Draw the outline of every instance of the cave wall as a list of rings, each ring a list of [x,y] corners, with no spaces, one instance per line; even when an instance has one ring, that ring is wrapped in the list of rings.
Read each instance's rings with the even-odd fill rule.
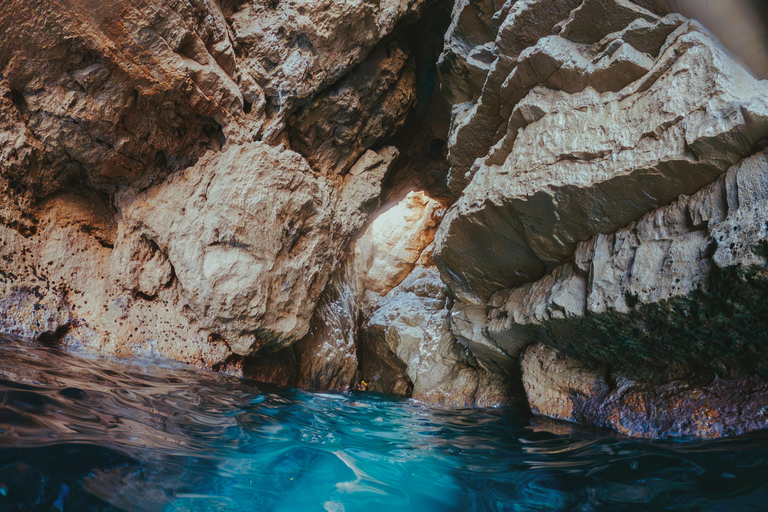
[[[715,437],[766,427],[759,408],[768,376],[765,311],[768,91],[761,59],[766,56],[758,6],[744,0],[730,14],[754,43],[745,49],[710,10],[692,2],[608,0],[438,0],[322,2],[261,0],[100,2],[34,0],[0,10],[0,335],[124,355],[158,355],[250,378],[315,390],[366,389],[408,396],[438,407],[494,406],[524,401],[537,414],[613,428],[629,435]]]

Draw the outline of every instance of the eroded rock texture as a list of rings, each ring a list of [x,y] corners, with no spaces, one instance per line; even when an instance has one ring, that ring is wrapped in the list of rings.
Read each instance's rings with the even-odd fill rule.
[[[490,3],[458,5],[442,62],[443,84],[454,83],[452,127],[449,141],[450,187],[458,197],[436,234],[434,258],[441,275],[458,299],[452,310],[452,330],[478,360],[499,372],[521,357],[522,381],[534,413],[611,427],[629,435],[719,437],[765,427],[759,414],[766,374],[765,254],[765,179],[768,163],[762,149],[768,136],[766,86],[734,60],[704,26],[669,11],[670,3],[643,6],[623,0],[589,0],[574,2],[516,1],[487,16]],[[484,39],[471,39],[477,24],[484,26]]]
[[[416,100],[416,68],[406,41],[394,32],[418,19],[430,2],[164,2],[50,2],[43,0],[0,7],[0,187],[3,199],[0,209],[2,333],[25,337],[49,336],[117,352],[149,351],[208,366],[224,363],[233,355],[280,349],[306,337],[317,305],[355,235],[379,203],[382,184],[397,159],[399,150],[384,144],[404,123]]]
[[[495,406],[526,398],[535,414],[613,428],[628,435],[714,438],[765,427],[768,322],[768,223],[768,86],[740,64],[739,59],[761,74],[765,44],[748,56],[707,10],[684,0],[457,0],[307,1],[301,0],[141,1],[36,0],[0,6],[0,335],[86,346],[109,352],[157,354],[244,376],[314,390],[350,390],[365,383],[369,390],[410,396],[438,407]],[[753,35],[757,6],[738,0],[732,12]],[[725,48],[707,28],[682,14],[697,17],[725,39]]]

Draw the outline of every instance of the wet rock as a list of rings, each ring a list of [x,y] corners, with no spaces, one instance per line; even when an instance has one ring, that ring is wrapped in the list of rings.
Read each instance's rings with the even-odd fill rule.
[[[54,294],[42,294],[36,290],[23,289],[14,292],[0,300],[0,309],[3,313],[0,317],[0,334],[17,338],[34,340],[43,337],[51,337],[62,336],[68,328],[71,321],[68,306],[61,296]]]
[[[521,357],[523,381],[531,408],[536,414],[563,420],[609,427],[625,435],[655,439],[665,437],[708,439],[741,434],[768,427],[768,422],[763,405],[768,397],[768,382],[755,378],[724,380],[718,379],[704,386],[682,381],[676,381],[660,384],[639,383],[620,377],[612,376],[604,370],[587,367],[543,345],[531,345]]]
[[[297,385],[304,389],[319,390],[347,391],[353,386],[357,376],[359,362],[358,358],[359,334],[358,330],[359,318],[359,292],[356,286],[357,282],[352,265],[346,261],[342,270],[335,275],[330,285],[319,302],[307,336],[295,345],[298,364],[298,376]]]

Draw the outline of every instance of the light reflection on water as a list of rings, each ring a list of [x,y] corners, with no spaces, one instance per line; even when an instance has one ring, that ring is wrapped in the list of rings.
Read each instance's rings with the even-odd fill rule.
[[[522,511],[767,510],[768,506],[768,435],[706,443],[634,442],[604,432],[529,418],[516,409],[437,411],[413,402],[369,394],[330,395],[278,389],[176,365],[136,364],[72,355],[56,349],[2,342],[0,354],[0,510],[91,511],[123,510],[134,511],[454,511],[477,510]]]

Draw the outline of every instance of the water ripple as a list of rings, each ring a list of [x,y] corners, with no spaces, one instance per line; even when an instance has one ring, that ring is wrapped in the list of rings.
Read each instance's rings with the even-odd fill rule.
[[[635,442],[602,431],[529,417],[517,409],[443,411],[431,409],[417,403],[374,394],[314,394],[278,388],[199,371],[174,363],[151,361],[127,362],[66,353],[56,349],[1,341],[0,352],[0,510],[105,511],[333,511],[558,511],[765,510],[768,494],[768,434],[705,443]]]

